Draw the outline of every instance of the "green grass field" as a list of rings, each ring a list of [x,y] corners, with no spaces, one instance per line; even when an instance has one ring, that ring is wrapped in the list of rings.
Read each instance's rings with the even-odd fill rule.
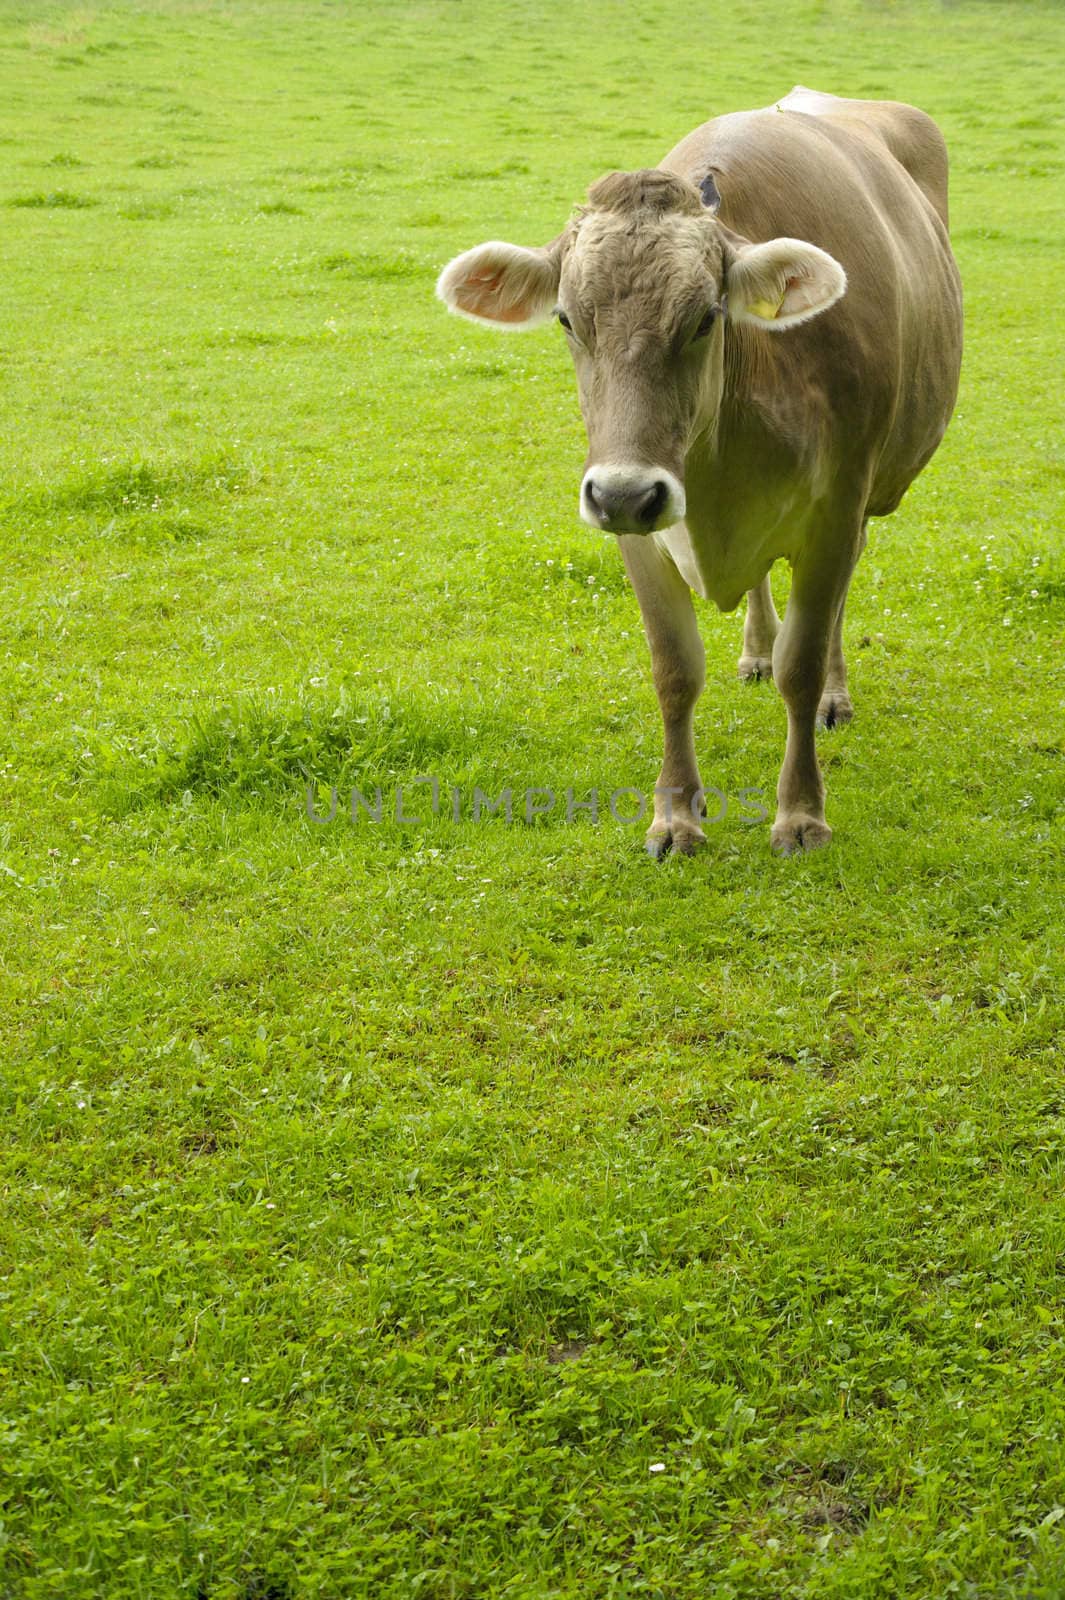
[[[671,0],[463,0],[58,6],[0,1],[3,638],[0,1259],[0,1595],[6,1600],[408,1600],[898,1600],[1060,1600],[1065,1593],[1065,1179],[1061,335],[1065,15],[1059,5],[773,0],[693,7]],[[919,103],[941,123],[953,155],[953,233],[967,293],[967,360],[958,412],[942,451],[891,521],[875,524],[847,612],[855,724],[822,737],[834,847],[809,859],[776,860],[736,797],[775,786],[786,720],[776,691],[735,681],[742,619],[702,609],[710,670],[698,721],[703,778],[730,798],[701,858],[655,866],[604,806],[612,789],[653,787],[661,736],[639,617],[614,547],[575,518],[583,442],[570,364],[557,329],[504,341],[446,316],[431,292],[442,262],[486,237],[545,243],[604,169],[650,165],[708,115],[773,101],[794,84]],[[601,814],[521,816],[528,786],[600,792]],[[471,819],[473,788],[515,791],[515,816]],[[382,786],[382,822],[346,806]]]

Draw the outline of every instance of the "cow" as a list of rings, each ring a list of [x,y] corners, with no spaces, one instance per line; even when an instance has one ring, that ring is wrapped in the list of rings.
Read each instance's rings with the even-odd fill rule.
[[[664,756],[646,845],[651,854],[691,853],[706,841],[692,718],[706,668],[691,592],[729,612],[748,596],[739,677],[776,680],[789,721],[770,843],[782,855],[817,848],[831,840],[814,732],[852,718],[841,634],[848,584],[866,541],[867,520],[893,512],[944,436],[956,398],[962,347],[961,285],[948,237],[947,158],[943,136],[928,115],[903,103],[838,98],[799,86],[770,108],[722,115],[689,133],[654,169],[610,173],[595,182],[561,234],[541,249],[491,241],[464,252],[443,268],[436,292],[451,311],[501,330],[527,329],[556,316],[572,354],[589,447],[578,502],[584,523],[614,534],[640,606],[664,728]],[[768,574],[779,557],[791,563],[791,590],[782,623],[774,606]]]

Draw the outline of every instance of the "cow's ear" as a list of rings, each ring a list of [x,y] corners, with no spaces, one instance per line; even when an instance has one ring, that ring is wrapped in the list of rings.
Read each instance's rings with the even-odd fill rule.
[[[824,312],[844,294],[847,284],[845,271],[834,258],[816,246],[800,240],[783,237],[759,244],[743,244],[733,255],[726,277],[728,315],[732,321],[775,331],[787,330]]]
[[[436,293],[451,311],[474,321],[512,332],[532,327],[546,321],[555,311],[561,267],[561,237],[544,248],[528,249],[502,242],[486,242],[451,260],[438,278]]]

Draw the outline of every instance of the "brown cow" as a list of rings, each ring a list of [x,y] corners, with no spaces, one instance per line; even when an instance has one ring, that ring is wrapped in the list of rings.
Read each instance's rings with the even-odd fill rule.
[[[704,843],[692,713],[704,680],[704,656],[690,591],[729,611],[748,593],[740,677],[775,677],[788,708],[788,732],[771,843],[784,854],[829,842],[814,730],[852,717],[840,634],[847,590],[871,517],[890,514],[942,440],[956,397],[962,342],[961,290],[947,232],[947,158],[942,136],[927,115],[904,104],[841,99],[797,87],[773,108],[718,117],[689,134],[654,170],[610,174],[598,181],[561,236],[539,250],[490,241],[457,257],[442,272],[437,292],[452,311],[503,329],[527,328],[557,314],[572,352],[589,443],[579,513],[591,526],[615,533],[641,608],[664,725],[666,746],[647,846],[654,856]],[[782,625],[773,606],[768,572],[780,556],[792,563],[791,591]]]

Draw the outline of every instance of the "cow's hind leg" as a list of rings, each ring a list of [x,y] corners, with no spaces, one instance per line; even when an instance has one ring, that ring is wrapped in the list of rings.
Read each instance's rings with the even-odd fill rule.
[[[824,688],[818,708],[817,723],[818,727],[831,729],[851,721],[854,713],[847,685],[847,671],[843,650],[842,638],[846,596],[846,590],[837,611],[830,642]],[[858,549],[855,556],[855,565],[866,544],[866,527],[863,523]]]
[[[778,809],[771,836],[772,848],[783,855],[828,844],[832,836],[824,814],[825,791],[815,749],[815,726],[825,687],[834,631],[837,627],[850,576],[861,545],[860,526],[855,526],[851,535],[829,530],[795,567],[785,618],[774,648],[774,677],[787,706],[788,730],[785,756],[777,788]]]
[[[646,837],[646,849],[657,859],[671,850],[690,855],[706,840],[697,816],[701,788],[694,746],[693,711],[704,682],[705,660],[690,590],[670,556],[660,548],[653,536],[619,536],[618,544],[639,603],[652,660],[653,676],[664,727],[664,759],[656,789],[654,818]]]
[[[770,577],[767,573],[761,584],[748,592],[743,637],[743,652],[738,663],[738,675],[744,681],[759,681],[772,678],[772,656],[775,641],[780,629],[780,620],[776,611],[771,590]]]

